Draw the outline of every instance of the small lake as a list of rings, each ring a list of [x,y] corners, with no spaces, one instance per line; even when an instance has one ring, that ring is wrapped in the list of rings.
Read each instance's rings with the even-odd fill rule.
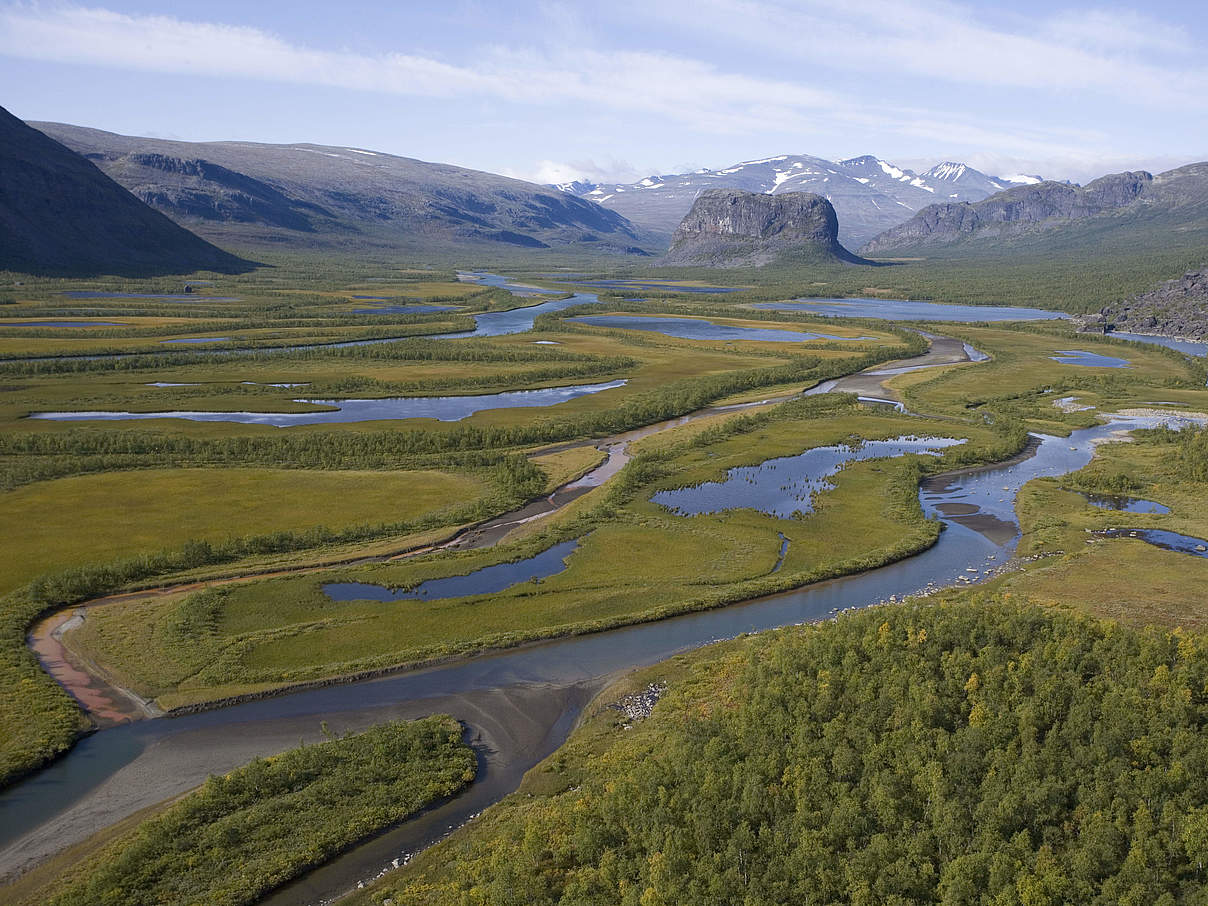
[[[1060,363],[1088,367],[1125,368],[1130,366],[1129,360],[1082,350],[1058,350],[1058,355],[1049,357]]]
[[[497,593],[522,583],[547,578],[565,571],[567,558],[579,546],[576,539],[556,545],[534,556],[518,561],[487,566],[464,575],[426,580],[411,589],[394,589],[379,584],[348,582],[323,584],[322,589],[332,600],[342,602],[360,600],[387,602],[406,600],[428,600]]]
[[[1168,337],[1138,334],[1124,332],[1110,331],[1105,335],[1114,338],[1159,345],[1198,357],[1208,357],[1208,343],[1177,339]]]
[[[850,340],[873,339],[869,337],[843,337],[811,332],[721,324],[706,320],[691,318],[644,316],[585,315],[567,319],[568,321],[609,328],[655,332],[674,337],[699,340],[740,340],[760,342],[802,342],[815,339]]]
[[[1165,550],[1188,554],[1203,558],[1208,558],[1208,540],[1159,529],[1125,529],[1121,528],[1098,531],[1092,533],[1100,537],[1116,539],[1122,538],[1140,540]]]
[[[1156,514],[1167,514],[1171,512],[1169,508],[1156,502],[1125,495],[1090,493],[1086,492],[1076,492],[1092,505],[1102,509],[1133,513]]]
[[[1060,312],[1022,307],[961,305],[902,300],[863,298],[841,299],[801,299],[790,302],[775,302],[755,303],[751,307],[766,310],[801,311],[836,317],[871,318],[899,321],[948,321],[963,322],[1045,320],[1065,319],[1070,316]]]
[[[61,327],[76,328],[99,327],[124,327],[130,325],[119,322],[92,321],[30,321],[22,322],[0,321],[0,326],[5,327]]]
[[[333,400],[300,399],[293,402],[336,407],[334,410],[294,413],[220,412],[183,411],[137,412],[94,411],[32,413],[29,418],[61,421],[108,421],[176,418],[194,421],[268,425],[280,427],[418,418],[430,418],[442,421],[458,421],[483,410],[553,406],[579,397],[625,386],[626,380],[618,380],[604,383],[517,391],[473,396],[421,397]]]
[[[758,465],[730,469],[725,480],[689,487],[657,492],[651,499],[679,516],[701,515],[746,508],[789,519],[796,513],[812,513],[812,495],[835,488],[827,479],[837,474],[847,463],[882,458],[892,458],[914,453],[938,456],[943,449],[966,443],[965,439],[934,437],[901,436],[890,440],[868,441],[857,447],[842,444],[811,448],[798,455],[770,459]]]

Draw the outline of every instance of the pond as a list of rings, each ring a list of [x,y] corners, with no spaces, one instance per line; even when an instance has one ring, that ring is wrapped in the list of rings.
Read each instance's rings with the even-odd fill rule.
[[[1115,539],[1133,539],[1142,541],[1165,550],[1188,554],[1203,558],[1208,558],[1208,540],[1159,529],[1131,529],[1119,528],[1099,531],[1092,533],[1100,537]]]
[[[625,379],[603,383],[506,392],[476,396],[410,397],[336,400],[298,399],[293,402],[335,407],[329,410],[293,413],[174,411],[152,412],[98,411],[32,413],[28,418],[60,421],[110,421],[176,418],[194,421],[268,425],[279,427],[418,418],[431,418],[443,421],[458,421],[483,410],[553,406],[579,397],[625,386]]]
[[[1076,492],[1092,505],[1098,508],[1123,512],[1153,514],[1167,514],[1171,512],[1169,508],[1156,502],[1125,495],[1082,492]]]
[[[159,342],[166,344],[196,344],[229,341],[230,337],[196,337],[167,339]]]
[[[1196,357],[1208,357],[1208,343],[1185,340],[1161,336],[1138,334],[1124,332],[1110,331],[1105,336],[1121,339],[1158,345],[1173,349]]]
[[[1125,368],[1130,366],[1129,360],[1082,350],[1057,350],[1058,355],[1049,357],[1059,363],[1087,367]]]
[[[945,321],[968,322],[995,321],[1049,320],[1069,318],[1065,313],[1034,308],[945,304],[919,301],[868,298],[816,299],[805,298],[790,302],[755,303],[752,307],[765,310],[804,311],[828,316],[909,321]]]
[[[497,593],[519,584],[546,578],[563,572],[567,567],[566,560],[579,544],[576,539],[555,545],[532,557],[517,561],[484,567],[464,575],[426,580],[409,589],[395,589],[378,584],[351,582],[326,583],[321,588],[332,600],[342,602],[360,600],[387,602],[406,600],[427,600]]]
[[[692,318],[649,316],[593,315],[569,318],[568,321],[609,328],[655,332],[674,337],[701,340],[740,340],[760,342],[801,342],[818,339],[843,340],[867,340],[873,337],[841,337],[822,333],[768,328],[759,328],[717,323],[707,320]]]
[[[695,486],[657,492],[651,499],[677,515],[688,516],[719,513],[724,511],[746,508],[789,519],[796,513],[813,513],[812,498],[815,493],[835,488],[827,479],[837,474],[847,463],[880,458],[893,458],[915,453],[939,456],[942,449],[966,443],[964,438],[901,436],[888,440],[866,441],[858,446],[842,444],[812,448],[794,456],[772,458],[758,465],[731,468],[723,481],[708,482]]]

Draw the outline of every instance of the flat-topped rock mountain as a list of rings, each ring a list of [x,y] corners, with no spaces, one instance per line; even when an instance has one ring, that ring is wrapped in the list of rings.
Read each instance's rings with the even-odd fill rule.
[[[203,240],[145,204],[83,157],[0,108],[0,269],[55,276],[186,274],[200,270],[239,272],[255,266]]]
[[[1104,307],[1098,314],[1081,318],[1082,325],[1092,329],[1155,334],[1208,342],[1208,266],[1186,273],[1130,300]]]
[[[838,219],[832,203],[819,195],[801,192],[772,195],[729,189],[713,189],[701,193],[674,233],[670,249],[662,262],[666,264],[723,267],[758,266],[789,260],[823,260],[863,263],[838,242]]]
[[[1035,177],[1020,176],[1007,179],[988,176],[962,163],[945,162],[919,174],[868,154],[837,162],[799,153],[743,162],[717,170],[703,169],[686,173],[653,175],[634,183],[623,184],[576,181],[556,186],[566,193],[596,201],[644,227],[666,234],[673,232],[701,192],[721,187],[770,194],[810,192],[824,196],[836,208],[840,221],[839,241],[853,248],[909,218],[917,210],[938,201],[977,201],[1019,182],[1039,182]]]
[[[1143,171],[1107,175],[1082,186],[1051,182],[1011,188],[978,202],[935,204],[923,209],[905,223],[884,232],[860,248],[861,255],[919,254],[980,243],[1024,240],[1039,236],[1056,242],[1067,225],[1099,219],[1103,229],[1111,230],[1133,226],[1150,229],[1163,227],[1172,218],[1192,223],[1202,218],[1204,202],[1208,201],[1208,164],[1192,164],[1155,176]]]
[[[557,190],[497,175],[361,149],[308,144],[278,145],[243,142],[185,142],[120,135],[99,130],[54,123],[36,123],[39,129],[81,154],[146,203],[207,238],[256,247],[290,246],[339,250],[377,249],[434,252],[472,248],[505,250],[554,248],[641,255],[660,250],[660,242],[616,212]]]

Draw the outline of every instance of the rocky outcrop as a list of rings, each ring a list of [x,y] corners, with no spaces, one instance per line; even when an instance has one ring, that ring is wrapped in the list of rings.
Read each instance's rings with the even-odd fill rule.
[[[999,240],[1046,230],[1068,222],[1090,218],[1141,203],[1156,179],[1146,171],[1109,174],[1082,187],[1053,181],[1012,188],[975,203],[939,204],[924,208],[908,221],[877,236],[860,249],[862,255],[879,255],[919,251],[952,245],[973,239]]]
[[[101,274],[136,276],[187,273],[202,270],[236,272],[250,269],[253,265],[214,246],[145,204],[98,169],[94,164],[0,108],[0,270],[58,276],[83,276]]]
[[[1182,277],[1165,282],[1155,289],[1130,300],[1106,307],[1097,314],[1080,319],[1083,328],[1091,330],[1115,330],[1125,332],[1154,334],[1208,342],[1208,266],[1198,270],[1185,273]]]
[[[778,261],[797,260],[835,260],[853,263],[864,263],[844,248],[837,240],[838,223],[834,208],[824,197],[810,193],[790,193],[771,195],[726,189],[713,189],[701,193],[674,233],[670,249],[662,262],[668,265],[696,265],[718,267],[762,266]]]

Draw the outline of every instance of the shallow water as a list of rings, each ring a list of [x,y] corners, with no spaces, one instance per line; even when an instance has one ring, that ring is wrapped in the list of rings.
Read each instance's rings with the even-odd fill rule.
[[[193,337],[189,338],[178,338],[161,340],[160,342],[166,344],[195,344],[230,341],[230,337]]]
[[[1129,360],[1082,350],[1058,350],[1058,355],[1049,357],[1060,363],[1088,367],[1125,368],[1130,366]]]
[[[703,340],[739,340],[763,342],[801,342],[818,339],[843,340],[867,340],[873,337],[843,337],[813,332],[719,324],[711,321],[691,318],[600,315],[602,316],[579,316],[568,319],[569,321],[610,328],[656,332],[673,337]]]
[[[782,518],[790,518],[796,513],[813,513],[812,498],[815,493],[835,488],[827,479],[837,474],[847,463],[880,458],[894,458],[913,453],[936,455],[943,449],[966,443],[966,439],[902,436],[891,440],[868,441],[858,447],[838,445],[816,447],[797,455],[770,459],[758,465],[730,469],[725,480],[689,487],[657,492],[651,499],[677,515],[684,516],[711,514],[737,509],[752,509]]]
[[[178,418],[192,421],[271,425],[277,427],[417,418],[431,418],[443,421],[458,421],[484,410],[553,406],[579,397],[625,386],[626,379],[602,383],[506,392],[476,396],[407,397],[335,400],[300,399],[293,402],[336,407],[330,410],[295,413],[217,412],[177,410],[158,412],[90,411],[31,413],[28,418],[59,421],[110,421]]]
[[[1076,492],[1092,505],[1102,509],[1134,513],[1159,514],[1167,514],[1171,512],[1169,508],[1157,502],[1124,495]]]
[[[876,569],[733,606],[600,633],[535,644],[451,664],[354,683],[318,688],[170,720],[145,721],[104,730],[84,739],[63,758],[0,794],[0,860],[22,834],[35,830],[67,841],[80,816],[100,806],[115,821],[154,798],[173,795],[247,760],[249,746],[264,755],[297,744],[300,734],[315,739],[321,720],[339,729],[441,710],[479,726],[486,696],[523,690],[538,697],[513,715],[518,720],[546,706],[552,711],[539,745],[485,752],[483,772],[467,793],[434,811],[440,820],[412,820],[366,844],[355,848],[268,899],[274,906],[296,906],[344,892],[403,854],[422,848],[514,788],[521,774],[566,738],[585,700],[581,692],[616,672],[655,663],[682,651],[747,632],[830,618],[838,610],[858,608],[936,586],[975,583],[1010,556],[1017,533],[1013,502],[1020,486],[1035,477],[1057,477],[1089,463],[1095,442],[1125,429],[1161,425],[1158,418],[1117,418],[1113,423],[1074,431],[1069,438],[1035,437],[1033,454],[1025,460],[925,481],[919,495],[926,512],[943,520],[945,527],[936,545],[916,556]],[[148,778],[165,777],[172,783],[148,789]]]
[[[1111,331],[1105,335],[1109,337],[1159,345],[1199,357],[1208,357],[1208,343],[1177,339],[1166,337]]]
[[[959,305],[903,300],[860,298],[834,299],[812,299],[806,298],[790,302],[776,302],[754,303],[753,308],[770,310],[803,311],[836,317],[875,318],[890,320],[979,322],[985,321],[1051,320],[1069,318],[1066,314],[1054,311],[1019,307]]]
[[[427,580],[410,589],[393,589],[379,584],[348,582],[323,584],[322,589],[334,601],[367,600],[385,602],[405,600],[429,600],[495,593],[503,591],[517,584],[547,578],[562,572],[568,567],[566,560],[579,545],[576,539],[556,545],[534,556],[518,561],[487,566],[467,574]]]
[[[1130,538],[1142,541],[1165,550],[1188,554],[1203,558],[1208,558],[1208,540],[1159,529],[1128,529],[1121,528],[1096,531],[1095,535],[1106,538]]]

